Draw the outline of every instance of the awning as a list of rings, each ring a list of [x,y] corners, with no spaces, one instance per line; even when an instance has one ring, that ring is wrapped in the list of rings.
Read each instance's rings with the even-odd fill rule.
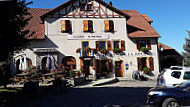
[[[58,50],[54,49],[36,49],[38,50],[34,51],[34,53],[55,53],[60,52]]]

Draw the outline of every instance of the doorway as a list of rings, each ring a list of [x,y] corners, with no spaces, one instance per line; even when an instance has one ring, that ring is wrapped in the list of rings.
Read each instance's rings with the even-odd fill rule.
[[[85,75],[89,75],[90,73],[90,60],[84,60],[83,63],[83,67]]]
[[[115,76],[118,77],[124,77],[123,69],[122,68],[123,62],[121,61],[115,61]]]

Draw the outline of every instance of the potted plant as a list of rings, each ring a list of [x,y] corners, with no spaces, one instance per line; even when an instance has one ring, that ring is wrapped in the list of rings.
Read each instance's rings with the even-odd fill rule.
[[[76,51],[76,53],[80,53],[81,52],[81,48],[78,48]]]
[[[98,50],[97,52],[97,49],[94,48],[93,50],[93,54],[97,54]]]
[[[118,48],[114,48],[113,50],[114,51],[112,52],[117,54],[122,52],[122,49]]]
[[[106,55],[109,51],[105,49],[100,49],[100,53],[103,54],[105,54]]]
[[[148,67],[144,67],[142,71],[146,74],[149,75],[150,73],[150,68]]]
[[[147,54],[149,50],[145,47],[141,47],[141,49],[140,50],[145,53]]]

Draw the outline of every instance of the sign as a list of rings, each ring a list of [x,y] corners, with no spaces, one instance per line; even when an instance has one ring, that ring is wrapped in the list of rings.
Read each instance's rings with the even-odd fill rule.
[[[127,70],[129,70],[129,64],[125,64],[126,71]]]
[[[78,40],[83,39],[81,40],[87,39],[87,40],[91,39],[92,40],[105,39],[109,39],[109,36],[107,35],[68,35],[68,40]]]

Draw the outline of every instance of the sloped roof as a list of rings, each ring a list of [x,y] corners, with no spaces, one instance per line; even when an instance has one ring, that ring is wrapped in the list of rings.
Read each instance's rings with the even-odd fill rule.
[[[142,15],[145,19],[147,22],[153,23],[153,19],[152,21],[146,14],[142,14]]]
[[[174,49],[164,44],[159,42],[158,45],[159,50],[162,46],[163,50],[174,50]]]
[[[30,10],[29,8],[29,12],[32,16],[32,18],[33,19],[29,20],[28,25],[24,28],[30,30],[30,33],[34,32],[34,33],[31,37],[27,37],[27,39],[44,39],[45,37],[44,23],[43,22],[40,18],[40,16],[50,11],[52,9],[45,9],[35,8],[31,8]]]
[[[156,31],[146,20],[142,14],[141,14],[136,10],[120,10],[123,12],[130,16],[131,17],[127,20],[126,24],[127,22],[127,27],[128,33],[130,38],[134,38],[149,37],[160,37],[160,36]]]
[[[56,7],[50,11],[42,15],[41,16],[42,19],[48,15],[50,15],[65,7],[71,4],[73,2],[78,0],[70,0]],[[123,12],[113,6],[110,5],[106,2],[102,0],[94,0],[100,3],[109,9],[121,15],[127,17],[125,18],[129,18],[129,16]]]

